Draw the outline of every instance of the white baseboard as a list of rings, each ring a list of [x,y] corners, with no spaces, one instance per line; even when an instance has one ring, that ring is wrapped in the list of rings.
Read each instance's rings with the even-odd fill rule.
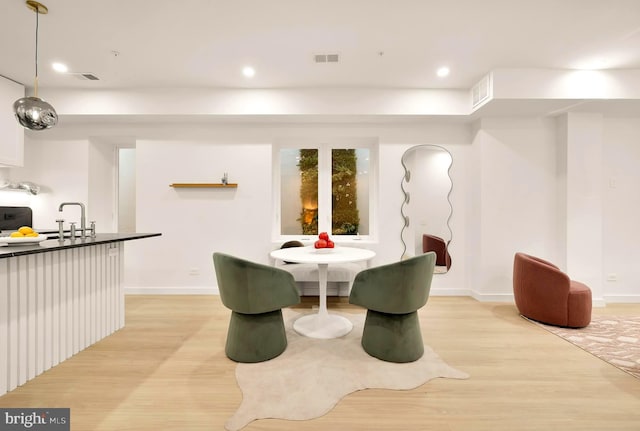
[[[128,295],[215,295],[219,295],[219,291],[217,287],[156,287],[144,287],[124,286],[124,293]],[[442,289],[431,289],[430,295],[435,296],[470,296],[469,291],[465,289],[448,288]],[[305,286],[302,295],[318,296],[318,288],[313,289]],[[347,286],[341,286],[340,295],[348,296],[348,290]],[[334,286],[333,290],[328,291],[329,296],[337,294],[336,290]],[[488,299],[480,299],[486,301],[491,301]],[[346,285],[348,283],[342,283]]]
[[[483,294],[476,291],[471,291],[470,296],[477,300],[481,302],[492,302],[511,303],[515,303],[513,293],[503,293]]]
[[[217,287],[202,287],[198,286],[194,287],[142,287],[124,286],[124,294],[130,295],[219,295],[219,291]],[[443,289],[432,289],[429,295],[436,296],[470,296],[481,302],[491,302],[514,303],[513,293],[504,293],[482,294],[475,291],[470,291],[466,289],[445,288]],[[608,304],[621,303],[640,303],[640,295],[636,294],[628,295],[609,295],[602,298],[593,298],[593,307],[604,307]]]
[[[512,293],[505,293],[483,294],[477,293],[479,292],[472,291],[471,296],[475,299],[481,302],[492,302],[511,303],[515,303],[514,297]],[[593,307],[605,307],[607,303],[626,302],[618,300],[623,297],[615,297],[616,299],[615,301],[612,297],[608,297],[604,298],[593,298],[592,303]],[[632,303],[636,302],[640,303],[640,297],[637,296],[634,300],[625,301]]]
[[[470,296],[468,289],[454,288],[432,288],[430,291],[430,296]]]
[[[124,291],[125,295],[199,295],[218,295],[219,293],[217,286],[213,287],[202,287],[198,286],[194,287],[164,287],[166,286],[158,287],[141,287],[125,286]]]
[[[631,294],[629,295],[605,295],[603,300],[607,303],[634,303],[632,304],[640,303],[640,294]]]

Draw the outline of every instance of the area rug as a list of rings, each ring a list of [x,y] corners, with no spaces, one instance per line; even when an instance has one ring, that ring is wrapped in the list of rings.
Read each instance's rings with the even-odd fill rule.
[[[590,325],[584,328],[576,329],[556,327],[535,322],[548,331],[566,340],[588,352],[635,377],[640,379],[640,317],[608,316],[593,316]]]
[[[243,398],[238,410],[225,424],[225,428],[230,431],[240,430],[255,419],[274,418],[292,420],[306,420],[319,417],[327,413],[345,396],[353,392],[370,388],[402,390],[414,389],[435,378],[441,377],[467,379],[468,375],[447,365],[432,349],[425,345],[425,355],[415,362],[403,364],[390,363],[373,358],[363,351],[360,344],[365,314],[338,313],[352,321],[354,328],[350,333],[340,338],[327,340],[310,338],[299,335],[292,329],[292,322],[302,314],[284,309],[285,323],[289,345],[283,354],[269,361],[255,364],[237,364],[236,376]]]

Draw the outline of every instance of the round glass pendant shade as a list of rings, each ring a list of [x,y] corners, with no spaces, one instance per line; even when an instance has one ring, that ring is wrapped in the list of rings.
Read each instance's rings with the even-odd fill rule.
[[[14,112],[18,121],[22,126],[31,130],[42,130],[50,128],[56,125],[58,121],[58,116],[52,105],[37,97],[23,97],[14,103]]]

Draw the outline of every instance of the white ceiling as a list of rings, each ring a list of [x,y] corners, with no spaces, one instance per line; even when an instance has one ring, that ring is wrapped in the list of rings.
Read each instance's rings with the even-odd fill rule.
[[[623,68],[640,69],[640,0],[284,0],[41,0],[49,9],[49,15],[40,15],[39,88],[233,87],[238,88],[330,87],[437,88],[469,88],[488,72],[497,68],[581,68],[586,67]],[[23,0],[0,0],[0,74],[29,86],[33,86],[35,46],[35,13],[26,7]],[[53,61],[66,62],[73,72],[93,73],[100,81],[81,80],[72,75],[60,75],[50,69]],[[338,53],[341,61],[336,64],[315,64],[313,54]],[[251,64],[257,70],[256,76],[250,81],[241,75],[241,67]],[[452,72],[447,79],[438,78],[434,72],[441,65],[448,65]]]

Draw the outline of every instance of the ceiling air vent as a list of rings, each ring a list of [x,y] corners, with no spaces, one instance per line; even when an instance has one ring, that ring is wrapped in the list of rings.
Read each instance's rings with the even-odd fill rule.
[[[316,54],[315,53],[314,58],[315,63],[335,63],[339,62],[339,54]]]
[[[474,109],[478,107],[490,99],[492,95],[491,82],[491,75],[489,74],[481,79],[471,90],[472,94],[472,107]]]
[[[85,79],[90,80],[98,80],[100,79],[96,76],[90,73],[83,73],[81,74]]]
[[[78,79],[83,80],[88,80],[95,81],[99,80],[99,78],[93,74],[91,73],[73,73]]]

